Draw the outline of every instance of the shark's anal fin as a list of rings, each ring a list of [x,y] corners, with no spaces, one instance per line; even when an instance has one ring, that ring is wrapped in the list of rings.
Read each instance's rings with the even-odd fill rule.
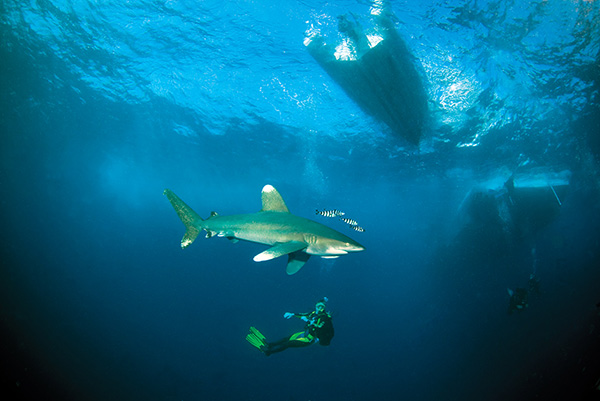
[[[297,251],[289,254],[288,257],[288,263],[286,268],[286,272],[288,275],[292,275],[298,272],[303,266],[307,262],[311,255],[308,254],[302,251]]]
[[[165,189],[163,193],[168,199],[181,220],[184,224],[186,228],[186,232],[181,241],[181,247],[184,248],[194,242],[201,230],[200,224],[203,220],[195,211],[184,202],[173,192],[169,189]]]
[[[293,252],[300,251],[306,248],[307,244],[303,242],[295,241],[288,241],[290,242],[280,243],[276,244],[270,248],[256,255],[253,259],[256,262],[260,262],[273,259]]]

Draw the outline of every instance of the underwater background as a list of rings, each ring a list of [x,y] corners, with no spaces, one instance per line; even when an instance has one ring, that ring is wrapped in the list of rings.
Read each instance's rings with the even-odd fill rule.
[[[391,1],[216,1],[168,0],[112,1],[6,0],[1,3],[0,186],[1,217],[0,320],[3,399],[108,400],[460,400],[597,399],[600,395],[600,170],[600,5],[598,1]],[[328,225],[361,243],[367,250],[333,259],[311,258],[297,275],[285,275],[286,257],[260,263],[251,260],[265,245],[201,236],[184,251],[179,245],[185,229],[162,191],[170,188],[202,217],[260,211],[260,192],[265,184],[275,185],[292,213]],[[266,357],[244,340],[250,325],[275,340],[302,329],[302,322],[282,319],[285,312],[308,312],[326,295],[336,333],[329,347],[314,345]],[[525,309],[509,311],[509,293],[526,286],[532,273],[540,282],[540,294],[531,294]],[[315,209],[341,209],[366,230],[358,233],[341,221],[316,215]],[[390,42],[384,63],[366,60]],[[336,51],[322,57],[309,46],[324,43]],[[370,38],[363,50],[351,38],[359,30]],[[383,14],[388,28],[377,27]]]

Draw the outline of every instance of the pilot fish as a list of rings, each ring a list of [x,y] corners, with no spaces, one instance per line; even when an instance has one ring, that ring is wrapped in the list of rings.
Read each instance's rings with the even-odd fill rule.
[[[358,224],[355,220],[347,218],[339,218],[343,221],[348,224],[352,226],[357,226]]]
[[[325,217],[334,217],[343,216],[345,213],[336,209],[329,210],[325,210],[319,211],[317,208],[316,213],[316,214],[321,215]]]
[[[351,228],[358,232],[365,232],[365,229],[357,225],[350,225]]]

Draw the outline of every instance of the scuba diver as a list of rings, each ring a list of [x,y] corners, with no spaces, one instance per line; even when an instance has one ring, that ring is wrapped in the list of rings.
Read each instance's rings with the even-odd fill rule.
[[[515,311],[522,311],[528,307],[528,293],[527,289],[521,288],[516,288],[516,290],[507,289],[508,293],[510,297],[509,302],[508,313],[511,314]]]
[[[289,319],[292,317],[296,317],[306,322],[304,330],[293,334],[278,341],[269,343],[264,336],[254,327],[250,327],[250,331],[246,338],[249,343],[261,351],[267,356],[279,352],[283,351],[291,347],[304,347],[316,343],[325,346],[329,345],[334,335],[334,330],[331,315],[326,310],[327,297],[325,297],[316,303],[314,311],[307,313],[294,313],[288,312],[284,313],[284,318]]]
[[[533,260],[533,271],[529,276],[526,288],[516,288],[516,290],[507,289],[508,293],[510,297],[509,302],[508,313],[511,314],[515,311],[524,311],[528,306],[529,297],[536,298],[541,295],[540,284],[540,280],[536,273],[537,267],[537,262],[536,247],[532,248],[531,253]]]

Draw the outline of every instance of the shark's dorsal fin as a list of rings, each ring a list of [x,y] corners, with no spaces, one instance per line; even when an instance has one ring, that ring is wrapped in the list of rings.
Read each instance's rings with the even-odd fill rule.
[[[262,207],[261,211],[266,211],[281,212],[290,213],[286,205],[278,191],[274,187],[270,185],[265,185],[262,190]]]

